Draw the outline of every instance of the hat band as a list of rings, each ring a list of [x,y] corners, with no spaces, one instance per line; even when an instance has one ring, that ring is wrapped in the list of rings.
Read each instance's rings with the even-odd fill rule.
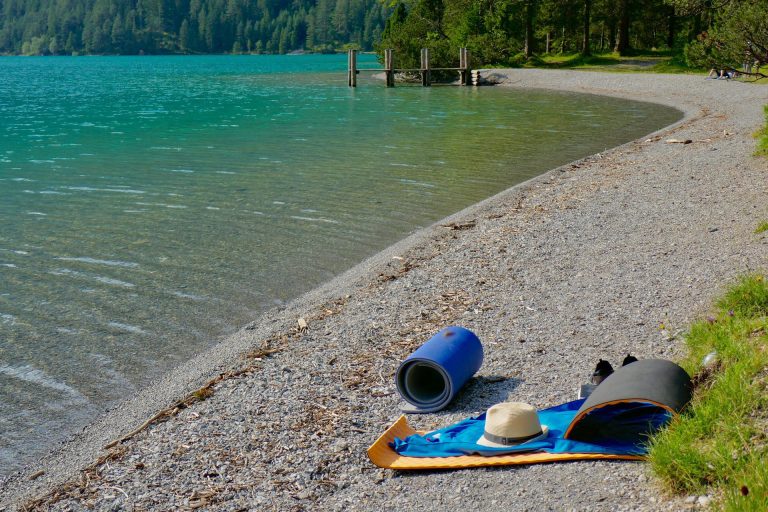
[[[500,436],[490,433],[486,429],[484,432],[484,436],[488,441],[499,444],[508,445],[518,444],[534,438],[539,436],[543,434],[543,429],[536,433],[532,435],[520,437],[508,437]]]

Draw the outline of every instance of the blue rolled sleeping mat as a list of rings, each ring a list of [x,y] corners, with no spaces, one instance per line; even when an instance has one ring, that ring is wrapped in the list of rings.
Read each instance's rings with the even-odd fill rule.
[[[402,398],[415,407],[406,413],[430,413],[444,409],[454,397],[462,386],[479,370],[483,360],[483,348],[478,337],[468,329],[456,326],[451,326],[441,330],[403,361],[396,372],[396,387]]]
[[[485,422],[485,414],[424,434],[415,433],[403,438],[396,436],[386,442],[397,455],[384,466],[372,458],[379,466],[401,469],[423,469],[425,464],[408,462],[420,457],[439,458],[453,458],[444,465],[438,462],[430,464],[429,468],[479,466],[478,455],[490,461],[488,456],[538,453],[547,454],[537,458],[535,462],[553,462],[570,456],[591,454],[590,458],[621,456],[641,456],[647,453],[647,438],[667,424],[673,416],[681,411],[693,396],[690,377],[681,367],[667,360],[652,359],[638,361],[619,368],[599,385],[587,399],[573,401],[538,411],[539,421],[550,429],[546,438],[516,445],[497,448],[478,445],[477,440],[482,436]],[[512,458],[505,462],[509,464],[519,463]],[[468,466],[462,466],[462,457],[466,458]],[[369,453],[383,453],[374,449]]]

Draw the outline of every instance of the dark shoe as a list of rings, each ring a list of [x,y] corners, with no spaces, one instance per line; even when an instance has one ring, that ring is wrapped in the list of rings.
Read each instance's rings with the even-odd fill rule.
[[[600,359],[592,375],[592,383],[596,385],[600,384],[603,380],[613,373],[613,369],[609,362],[604,360]]]
[[[623,361],[622,366],[625,366],[634,362],[638,361],[638,359],[630,354],[628,354]]]

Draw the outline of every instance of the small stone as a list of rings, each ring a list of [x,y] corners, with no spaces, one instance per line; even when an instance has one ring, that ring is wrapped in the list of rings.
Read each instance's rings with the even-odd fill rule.
[[[696,503],[697,499],[697,496],[692,495],[687,497],[684,502],[687,504],[692,504]]]
[[[697,504],[700,506],[704,507],[708,506],[711,502],[712,501],[710,497],[708,496],[699,496],[697,500]]]

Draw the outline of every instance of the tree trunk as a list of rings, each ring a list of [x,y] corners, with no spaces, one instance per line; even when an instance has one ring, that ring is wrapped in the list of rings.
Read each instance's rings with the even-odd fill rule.
[[[608,42],[608,46],[612,52],[615,48],[617,42],[616,38],[617,28],[616,22],[613,18],[609,21],[608,30],[609,37]]]
[[[526,59],[530,59],[533,54],[534,39],[533,34],[533,22],[535,6],[535,0],[529,0],[526,2],[525,21],[525,43],[524,54]]]
[[[605,23],[604,21],[601,25],[600,41],[599,46],[600,52],[603,53],[604,51],[604,43],[605,27]]]
[[[676,30],[676,26],[677,18],[676,20],[675,10],[674,6],[670,6],[669,11],[668,21],[668,25],[667,44],[670,49],[673,49],[675,41]]]
[[[701,33],[702,21],[700,13],[696,13],[693,17],[692,22],[690,26],[690,32],[688,36],[689,40],[694,40]]]
[[[620,54],[624,53],[630,48],[629,39],[629,0],[619,0],[619,17],[618,36],[614,50],[616,52]]]
[[[565,53],[566,39],[565,37],[566,33],[566,29],[564,25],[562,28],[561,46],[560,51],[561,54]]]
[[[592,0],[584,0],[583,30],[582,55],[587,56],[591,55],[590,42],[590,22],[591,6]]]

